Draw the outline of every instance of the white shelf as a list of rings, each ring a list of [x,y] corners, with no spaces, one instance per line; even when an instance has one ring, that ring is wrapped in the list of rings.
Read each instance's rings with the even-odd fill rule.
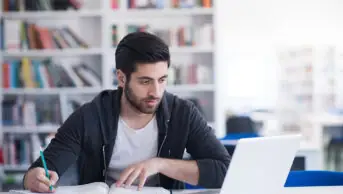
[[[214,52],[214,48],[211,46],[201,47],[193,46],[195,47],[188,46],[190,47],[170,47],[169,50],[171,54],[176,54],[180,53],[185,54],[190,54],[195,53],[193,54],[200,53],[212,53]],[[112,53],[115,53],[115,49],[113,49]]]
[[[272,112],[254,112],[249,116],[256,122],[261,122],[261,123],[265,122],[269,120],[276,120],[277,118],[276,114]]]
[[[28,88],[22,89],[24,88],[3,89],[3,94],[6,95],[18,95],[22,94],[41,95],[57,95],[62,93],[69,94],[94,94],[99,92],[103,89],[101,88],[85,87],[83,88]]]
[[[176,92],[174,93],[181,92],[214,92],[215,90],[214,85],[212,84],[182,84],[178,85],[168,85],[166,88],[167,91],[170,92]],[[112,87],[108,89],[117,89],[117,87],[113,86]]]
[[[312,114],[306,115],[306,118],[314,122],[324,126],[342,126],[343,124],[343,116],[341,115],[337,115],[326,113],[322,113],[318,114]]]
[[[25,57],[23,56],[30,57],[41,57],[60,56],[74,56],[93,55],[99,55],[103,54],[102,49],[96,48],[82,49],[76,48],[78,49],[71,49],[51,50],[46,49],[38,50],[18,51],[2,51],[3,58],[4,57]]]
[[[191,16],[208,15],[212,15],[213,13],[213,8],[176,8],[174,9],[170,8],[166,8],[164,9],[128,9],[124,11],[113,11],[112,13],[112,17],[124,17],[122,16],[131,17],[150,17],[152,16],[157,17],[155,16],[161,17],[180,16],[184,17],[185,16]]]
[[[214,91],[214,85],[210,84],[195,84],[193,85],[168,85],[167,87],[167,91],[172,92],[199,92]]]
[[[7,165],[7,164],[3,166],[3,170],[6,171],[26,171],[29,167],[29,165]]]
[[[199,47],[196,46],[192,47],[170,47],[170,52],[173,53],[212,53],[214,51],[213,47],[209,46],[205,47]]]
[[[58,125],[50,125],[48,126],[6,126],[2,127],[2,132],[5,133],[52,133],[56,132],[59,127]]]
[[[142,17],[157,16],[162,17],[167,16],[165,17],[174,16],[190,16],[209,15],[213,15],[213,8],[177,8],[173,9],[171,8],[165,9],[130,9],[123,11],[122,10],[118,11],[111,11],[111,17],[139,17],[144,16]],[[79,11],[34,11],[12,12],[7,12],[0,15],[5,19],[56,19],[86,17],[101,17],[104,13],[99,10],[81,10]]]
[[[2,17],[5,19],[53,19],[66,18],[71,19],[69,18],[88,17],[100,17],[102,16],[102,12],[97,10],[84,10],[80,11],[33,11],[13,12],[8,12],[2,13]]]

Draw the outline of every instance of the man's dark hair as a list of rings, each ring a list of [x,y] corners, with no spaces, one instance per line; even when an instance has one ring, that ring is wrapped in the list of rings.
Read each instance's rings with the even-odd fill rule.
[[[130,78],[131,73],[135,71],[137,63],[142,63],[140,64],[149,63],[154,63],[162,61],[168,62],[168,68],[170,64],[170,55],[168,45],[160,38],[155,35],[145,32],[135,32],[127,35],[120,41],[117,47],[115,55],[116,67],[117,70],[121,70],[127,77],[127,79],[131,79]]]

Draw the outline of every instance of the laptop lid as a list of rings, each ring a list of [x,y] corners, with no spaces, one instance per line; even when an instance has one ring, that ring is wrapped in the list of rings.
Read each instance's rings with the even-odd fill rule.
[[[273,194],[277,193],[281,189],[282,189],[289,173],[294,159],[299,148],[301,139],[301,135],[284,135],[280,136],[262,137],[240,139],[237,144],[228,170],[220,192],[220,194],[250,194],[254,193]]]

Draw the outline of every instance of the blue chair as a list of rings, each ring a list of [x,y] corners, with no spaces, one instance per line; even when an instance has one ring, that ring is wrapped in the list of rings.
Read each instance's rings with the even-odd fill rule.
[[[260,136],[256,133],[233,133],[229,134],[219,140],[238,140],[244,138],[253,138],[258,137]]]
[[[298,187],[317,186],[342,186],[343,184],[343,172],[325,171],[318,171],[312,170],[314,171],[308,170],[310,171],[290,171],[290,172],[284,185],[286,187]]]
[[[247,138],[252,138],[259,137],[259,135],[255,133],[231,133],[220,139],[223,143],[226,149],[230,155],[233,155],[236,145],[235,141],[240,139]],[[234,142],[226,143],[224,142],[227,141],[232,141]]]
[[[206,189],[198,186],[195,186],[185,183],[185,189],[189,190],[194,189],[201,190]]]

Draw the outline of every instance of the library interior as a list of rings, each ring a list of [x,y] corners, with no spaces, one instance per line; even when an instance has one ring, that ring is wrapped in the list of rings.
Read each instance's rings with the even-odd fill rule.
[[[273,188],[277,189],[277,180],[283,181],[277,193],[343,193],[343,14],[343,2],[336,0],[242,0],[238,1],[226,0],[0,0],[0,60],[2,64],[0,71],[0,194],[24,189],[24,176],[34,161],[42,157],[42,153],[54,139],[59,129],[71,115],[104,91],[117,90],[120,83],[116,66],[116,48],[126,35],[137,32],[147,32],[160,38],[168,46],[170,55],[170,66],[167,73],[165,90],[188,102],[197,109],[202,118],[207,121],[207,126],[232,158],[223,185],[215,191],[222,193],[238,194],[245,193],[245,188],[260,188],[255,193],[264,193]],[[59,177],[58,184],[61,189],[79,184],[78,165],[76,161]],[[272,174],[281,178],[272,179],[264,178],[280,161],[280,169],[287,159],[292,162],[284,169],[284,175]],[[300,134],[301,138],[297,143],[281,144],[282,140],[272,143],[273,137],[294,137]],[[207,188],[185,183],[182,193],[198,192]],[[89,187],[75,187],[75,193],[99,193]],[[285,156],[294,144],[298,145],[291,160]],[[251,179],[238,178],[248,174],[243,168],[264,170],[251,170]],[[193,155],[184,149],[183,160],[191,159]],[[180,120],[192,119],[182,115],[177,119],[185,123],[192,122]],[[236,149],[242,143],[239,154],[234,154]],[[231,164],[235,167],[242,169],[231,170]],[[256,184],[262,184],[265,191]],[[262,173],[257,177],[256,172]]]

